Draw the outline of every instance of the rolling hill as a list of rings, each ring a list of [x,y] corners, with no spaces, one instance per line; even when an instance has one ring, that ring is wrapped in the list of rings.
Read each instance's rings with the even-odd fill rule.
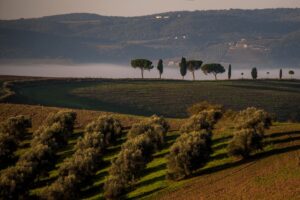
[[[32,19],[0,20],[0,59],[68,59],[78,62],[125,62],[134,57],[146,57],[152,59],[162,58],[167,59],[176,59],[182,56],[200,58],[206,61],[213,61],[246,64],[257,64],[271,66],[292,65],[298,67],[300,62],[299,54],[300,50],[300,9],[265,9],[261,10],[233,10],[199,11],[189,12],[185,11],[165,13],[138,17],[114,17],[80,13],[51,16]]]

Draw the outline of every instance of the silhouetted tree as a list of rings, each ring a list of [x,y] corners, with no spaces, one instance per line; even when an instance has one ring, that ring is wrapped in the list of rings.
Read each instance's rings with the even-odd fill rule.
[[[280,81],[282,78],[283,72],[282,74],[282,69],[280,69],[279,73],[279,77]]]
[[[290,70],[289,73],[291,76],[291,80],[292,78],[295,73],[293,70]]]
[[[270,72],[266,72],[267,76],[268,79],[269,77]]]
[[[158,72],[159,70],[159,76],[161,80],[161,76],[163,72],[163,61],[161,58],[158,62],[157,67]]]
[[[243,80],[244,73],[242,71],[241,75]]]
[[[225,68],[220,64],[216,63],[212,63],[210,64],[206,64],[201,67],[201,68],[205,75],[206,74],[211,73],[215,76],[215,80],[217,80],[217,74],[222,73],[223,73],[225,72]]]
[[[193,80],[195,80],[195,70],[196,70],[200,69],[203,62],[200,60],[191,60],[187,62],[187,66],[188,70],[192,73],[193,77]]]
[[[231,73],[232,68],[230,63],[228,70],[228,77],[229,81],[231,79],[232,71]]]
[[[258,79],[257,78],[257,68],[252,68],[251,75],[254,80]]]
[[[180,64],[179,62],[180,69],[180,73],[182,77],[183,80],[185,75],[186,75],[187,71],[187,63],[186,58],[182,57]]]
[[[131,66],[134,68],[140,68],[141,70],[141,75],[143,79],[144,77],[144,70],[149,70],[149,71],[153,68],[152,63],[152,62],[146,59],[133,59],[135,60],[131,60]]]

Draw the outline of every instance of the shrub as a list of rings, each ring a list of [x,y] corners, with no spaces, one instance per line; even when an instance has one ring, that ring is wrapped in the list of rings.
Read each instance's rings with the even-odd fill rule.
[[[146,120],[149,121],[150,124],[162,126],[161,127],[165,135],[167,133],[170,127],[168,123],[164,118],[165,117],[154,115],[152,116],[148,119]]]
[[[235,120],[236,126],[236,131],[233,137],[228,146],[228,155],[239,156],[246,158],[250,156],[251,152],[263,149],[263,141],[265,129],[269,128],[272,123],[272,119],[270,115],[266,112],[262,110],[251,107],[244,110],[238,113]]]
[[[117,158],[112,161],[112,164],[109,170],[109,177],[106,181],[104,186],[105,192],[106,198],[111,199],[117,199],[128,186],[135,181],[145,167],[146,165],[145,159],[144,159],[142,150],[134,148],[129,148],[131,149],[125,149],[120,152]],[[122,183],[122,185],[114,183],[117,179],[118,180]],[[115,198],[111,197],[115,195]]]
[[[33,135],[34,137],[31,143],[30,147],[25,153],[21,155],[18,161],[15,166],[9,168],[1,175],[0,188],[7,191],[0,194],[6,198],[18,199],[27,193],[31,183],[33,183],[36,177],[43,173],[47,172],[54,160],[55,152],[59,146],[59,145],[63,140],[65,144],[67,140],[66,135],[72,133],[73,127],[75,118],[73,114],[58,114],[56,115],[49,115],[48,120],[49,126],[45,126],[38,129]],[[26,131],[26,128],[19,128],[23,126],[17,126],[18,130]],[[49,122],[53,119],[52,123]],[[28,125],[24,126],[28,128]],[[24,124],[28,124],[27,122]]]
[[[48,168],[49,164],[53,162],[54,158],[54,151],[47,145],[41,144],[37,144],[37,145],[32,147],[23,154],[21,156],[19,159],[18,164],[24,162],[29,162],[33,170],[33,174],[37,175],[38,174],[42,171],[47,171],[47,166]]]
[[[152,127],[156,127],[160,126],[163,134],[166,134],[170,127],[166,120],[162,117],[159,117],[155,115],[154,115],[147,119],[146,119],[138,123],[133,124],[129,132],[128,131],[128,136],[129,138],[133,138],[139,135],[143,134],[149,129]]]
[[[27,162],[18,162],[15,166],[11,167],[8,168],[2,171],[0,177],[0,199],[17,199],[21,198],[26,191],[27,191],[29,186],[27,182],[29,180],[32,178],[33,170],[31,163]]]
[[[142,135],[141,135],[129,140],[123,144],[121,148],[121,152],[124,151],[130,151],[134,152],[138,150],[141,150],[142,154],[142,158],[143,157],[145,161],[149,161],[151,158],[152,153],[154,152],[155,148],[156,145],[152,142],[152,138],[150,138],[148,134],[144,134]]]
[[[223,112],[224,110],[223,106],[219,104],[213,104],[206,101],[202,101],[202,102],[197,103],[189,107],[187,110],[188,115],[191,116],[198,114],[201,112],[211,110],[218,110]]]
[[[45,188],[41,194],[41,198],[50,199],[72,199],[77,198],[78,190],[80,190],[80,185],[92,175],[93,175],[97,167],[101,161],[101,154],[105,147],[104,136],[100,129],[104,122],[97,124],[94,122],[87,126],[87,132],[85,132],[84,137],[79,139],[75,147],[75,152],[71,157],[66,159],[62,164],[58,170],[59,178],[49,186]],[[104,127],[108,127],[111,131],[110,125],[104,124]],[[95,124],[100,126],[91,127]],[[94,130],[94,127],[98,127],[99,128]],[[108,130],[104,128],[103,130]]]
[[[125,192],[127,187],[128,187],[128,184],[124,181],[122,177],[118,176],[110,176],[106,179],[104,187],[104,195],[106,199],[112,200],[116,199],[120,199],[120,195],[124,193]]]
[[[211,133],[205,129],[201,131],[196,131],[189,133],[183,133],[180,137],[176,139],[175,143],[171,146],[169,155],[167,157],[167,179],[178,180],[190,175],[193,171],[205,165],[208,161],[211,151],[210,142],[206,140],[211,137]]]
[[[268,129],[271,126],[272,122],[272,118],[269,113],[268,113],[263,110],[252,107],[250,107],[238,113],[235,120],[236,128],[240,130],[241,129],[249,129],[247,128],[253,129],[257,132],[264,132],[264,129]]]
[[[194,131],[199,131],[204,129],[207,130],[212,130],[217,122],[222,116],[222,112],[219,110],[206,110],[208,111],[203,111],[189,118],[187,122],[184,124],[182,126],[180,130],[182,133],[186,133]]]
[[[46,120],[46,125],[50,126],[55,123],[59,123],[61,126],[63,132],[68,133],[72,133],[74,128],[75,122],[77,116],[76,112],[68,111],[60,111],[56,113],[50,113]]]
[[[229,155],[236,156],[241,156],[245,158],[249,157],[251,152],[255,150],[261,150],[263,147],[262,140],[263,142],[263,135],[258,133],[253,129],[244,129],[240,130],[236,133],[235,134],[233,138],[230,142],[228,146],[228,151]]]
[[[87,125],[86,130],[87,133],[96,132],[101,132],[104,136],[104,140],[106,145],[108,145],[114,142],[115,142],[116,138],[121,135],[122,131],[122,126],[120,122],[116,119],[111,116],[101,116],[96,120]]]
[[[3,163],[7,161],[13,157],[13,154],[17,147],[18,142],[14,136],[10,135],[7,133],[0,133],[0,163]]]
[[[118,175],[128,182],[134,181],[137,177],[142,169],[145,167],[147,157],[146,159],[143,155],[148,155],[150,154],[143,151],[146,150],[150,147],[148,146],[150,143],[148,137],[142,136],[137,136],[139,137],[129,141],[128,141],[122,145],[122,148],[120,152],[116,158],[112,160],[112,164],[109,170],[109,174],[113,176],[117,176]]]
[[[75,148],[77,151],[82,150],[89,149],[87,148],[92,148],[96,149],[100,152],[102,153],[105,148],[104,137],[104,135],[100,132],[91,132],[93,133],[88,133],[84,134],[84,137],[78,140],[77,144],[76,144]]]
[[[30,128],[31,128],[32,124],[31,123],[31,119],[25,116],[21,115],[18,116],[9,118],[6,121],[0,125],[0,132],[2,133],[6,133],[15,137],[16,137],[17,140],[20,140],[24,138],[24,137],[27,133],[27,129]]]
[[[100,160],[98,156],[99,156],[97,150],[93,148],[88,148],[88,149],[76,151],[73,155],[73,156],[65,160],[58,170],[60,176],[64,176],[73,175],[76,177],[76,181],[78,182],[82,182],[88,177],[92,175],[96,168],[97,164],[99,164]]]
[[[27,133],[27,129],[31,127],[31,120],[28,118],[24,116],[21,115],[16,117],[12,117],[0,124],[0,162],[5,162],[12,158],[13,156],[14,151],[16,150],[19,143],[25,136]]]
[[[76,193],[73,192],[77,190],[77,189],[74,183],[76,182],[76,177],[73,175],[68,175],[70,176],[66,176],[60,177],[51,185],[47,187],[43,190],[43,195],[40,196],[41,199],[55,200],[60,199],[77,199]]]
[[[140,135],[145,134],[150,138],[152,143],[154,144],[156,149],[161,148],[164,143],[164,139],[168,130],[170,126],[169,125],[163,117],[159,117],[155,115],[153,115],[153,116],[139,123],[134,124],[128,133],[127,138],[132,139]]]
[[[120,152],[116,158],[112,160],[112,164],[109,170],[109,176],[105,183],[104,189],[105,191],[105,197],[108,199],[119,199],[123,192],[140,177],[142,170],[146,167],[146,163],[150,160],[155,148],[155,146],[148,134],[137,135],[135,138],[130,139],[125,143],[123,144]]]
[[[40,127],[37,131],[36,130],[33,134],[34,137],[31,143],[31,147],[32,145],[33,147],[38,144],[42,144],[47,145],[54,149],[56,149],[66,144],[67,144],[70,133],[66,133],[64,130],[63,126],[59,123],[56,122],[50,126],[44,126]]]

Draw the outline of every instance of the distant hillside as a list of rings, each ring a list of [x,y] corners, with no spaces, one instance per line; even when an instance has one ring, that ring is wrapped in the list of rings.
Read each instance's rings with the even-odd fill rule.
[[[34,19],[4,20],[0,21],[0,58],[4,59],[9,58],[60,58],[83,62],[125,62],[134,57],[147,57],[151,59],[166,58],[178,58],[182,56],[193,58],[200,58],[207,62],[211,61],[268,65],[287,65],[300,66],[300,9],[265,9],[263,10],[230,10],[183,12],[174,12],[138,17],[109,17],[92,14],[71,14],[52,16]]]

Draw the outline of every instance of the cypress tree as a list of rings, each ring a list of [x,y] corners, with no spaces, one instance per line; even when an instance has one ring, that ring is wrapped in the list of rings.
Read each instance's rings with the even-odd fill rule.
[[[159,72],[159,76],[161,80],[161,76],[163,72],[163,61],[161,58],[158,62],[157,69]]]
[[[258,79],[257,78],[257,68],[252,68],[251,75],[254,80]]]
[[[282,77],[282,69],[280,69],[279,74],[279,78],[281,81]]]
[[[228,80],[232,79],[231,78],[231,72],[232,68],[231,70],[231,64],[229,64],[228,73]]]
[[[187,70],[187,63],[186,58],[182,57],[180,64],[179,63],[180,69],[180,73],[183,79],[184,79],[185,74],[186,76]]]

